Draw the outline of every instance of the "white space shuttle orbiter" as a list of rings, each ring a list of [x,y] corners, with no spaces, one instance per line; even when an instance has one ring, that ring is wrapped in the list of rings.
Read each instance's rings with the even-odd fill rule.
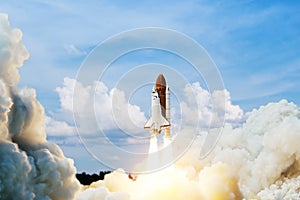
[[[149,120],[146,123],[144,127],[145,129],[149,129],[151,134],[160,134],[163,129],[166,129],[165,137],[170,137],[170,94],[169,87],[166,86],[166,82],[164,76],[161,74],[157,77],[155,89],[154,87],[152,91],[151,110],[151,116]]]

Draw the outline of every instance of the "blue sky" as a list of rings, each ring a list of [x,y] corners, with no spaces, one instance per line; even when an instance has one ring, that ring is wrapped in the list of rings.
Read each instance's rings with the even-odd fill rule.
[[[12,27],[21,29],[23,33],[23,40],[30,54],[30,59],[26,61],[20,70],[21,78],[20,85],[25,85],[36,88],[38,98],[48,114],[58,112],[60,106],[59,97],[54,88],[62,86],[65,77],[75,78],[77,72],[86,55],[100,42],[113,35],[129,29],[145,27],[159,27],[171,29],[184,33],[194,39],[205,48],[216,64],[222,76],[226,89],[230,92],[233,103],[239,105],[243,110],[248,111],[272,101],[278,101],[284,98],[300,106],[300,1],[256,1],[252,0],[236,1],[98,1],[48,1],[30,0],[26,1],[4,0],[0,4],[0,12],[7,13]],[[130,57],[124,61],[128,65],[139,64],[153,60],[168,64],[169,57],[160,58],[161,54],[146,57],[142,54]],[[191,81],[195,80],[190,72]],[[65,147],[67,155],[69,147]],[[180,63],[181,67],[185,63]]]

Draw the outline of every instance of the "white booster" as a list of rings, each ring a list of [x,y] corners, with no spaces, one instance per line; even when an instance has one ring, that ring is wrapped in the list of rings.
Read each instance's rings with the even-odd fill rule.
[[[171,123],[170,118],[170,91],[168,85],[166,88],[166,119],[167,119],[169,123]],[[170,127],[169,125],[166,129],[165,137],[169,138],[170,136]]]

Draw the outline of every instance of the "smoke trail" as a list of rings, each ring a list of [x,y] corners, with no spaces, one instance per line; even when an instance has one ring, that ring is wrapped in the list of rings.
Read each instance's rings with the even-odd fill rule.
[[[151,136],[149,150],[149,154],[152,153],[157,152],[158,151],[158,147],[157,138],[155,134],[154,134]]]
[[[22,66],[24,61],[29,58],[29,54],[22,42],[22,32],[18,29],[11,29],[9,23],[7,14],[0,14],[0,199],[73,199],[79,189],[79,184],[75,177],[76,171],[72,160],[65,158],[62,151],[58,146],[47,141],[44,123],[45,117],[44,110],[40,103],[36,100],[35,90],[30,88],[17,88],[19,77],[18,68]]]
[[[173,151],[172,151],[173,149],[168,145],[172,145],[172,141],[170,137],[164,137],[163,140],[163,148],[164,150],[162,151],[162,155],[160,155],[161,157],[160,159],[161,163],[169,163],[166,161],[170,160],[174,160],[173,155]]]
[[[145,162],[147,162],[146,171],[148,171],[155,168],[156,164],[159,163],[159,158],[157,153],[158,149],[158,142],[157,138],[155,134],[154,133],[151,137],[150,142],[149,149],[148,153],[149,151],[149,157],[147,161]]]

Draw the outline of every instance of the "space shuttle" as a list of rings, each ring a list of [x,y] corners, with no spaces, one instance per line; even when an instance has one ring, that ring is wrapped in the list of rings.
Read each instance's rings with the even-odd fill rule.
[[[165,137],[170,137],[170,92],[169,88],[166,84],[166,82],[164,77],[161,73],[157,78],[156,80],[156,84],[152,91],[151,100],[151,116],[149,120],[145,123],[144,129],[148,129],[151,134],[158,134],[162,133],[160,132],[165,129]]]

